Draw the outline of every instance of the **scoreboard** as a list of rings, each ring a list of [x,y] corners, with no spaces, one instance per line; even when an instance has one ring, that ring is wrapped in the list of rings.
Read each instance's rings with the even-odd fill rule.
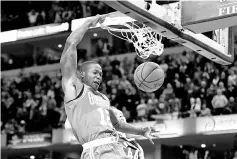
[[[185,0],[181,1],[181,23],[183,27],[192,31],[195,33],[200,33],[228,27],[237,25],[237,0],[202,0],[196,1]]]

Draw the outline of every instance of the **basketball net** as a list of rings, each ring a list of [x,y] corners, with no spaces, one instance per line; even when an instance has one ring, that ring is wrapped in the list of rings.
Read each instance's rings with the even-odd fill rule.
[[[115,26],[108,26],[101,24],[101,28],[104,29],[108,30],[109,33],[121,39],[126,40],[134,45],[135,49],[136,52],[138,56],[144,59],[147,59],[151,54],[160,56],[163,52],[164,50],[164,46],[161,41],[162,40],[162,36],[156,32],[151,28],[142,23],[136,21],[136,22],[133,21],[128,23],[124,22],[118,22],[116,26],[123,26],[123,28],[115,28]],[[122,33],[119,35],[118,33],[118,35],[112,32]]]

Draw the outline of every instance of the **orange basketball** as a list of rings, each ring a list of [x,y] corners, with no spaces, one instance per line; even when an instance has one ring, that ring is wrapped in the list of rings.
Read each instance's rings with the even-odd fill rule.
[[[136,68],[134,75],[134,81],[137,87],[141,90],[145,92],[153,92],[160,88],[162,85],[164,81],[164,72],[162,68],[157,64],[153,62],[145,62],[141,64]]]

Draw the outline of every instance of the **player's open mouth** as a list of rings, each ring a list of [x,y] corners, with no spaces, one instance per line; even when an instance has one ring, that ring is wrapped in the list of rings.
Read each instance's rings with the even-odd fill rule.
[[[93,83],[99,86],[100,84],[100,82],[96,81],[93,82]]]

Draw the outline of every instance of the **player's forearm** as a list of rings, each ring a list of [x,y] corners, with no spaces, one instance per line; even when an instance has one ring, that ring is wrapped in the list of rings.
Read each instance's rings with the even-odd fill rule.
[[[143,128],[141,127],[137,127],[127,123],[123,121],[119,120],[115,114],[115,113],[112,107],[109,109],[108,109],[110,116],[111,121],[116,130],[117,130],[124,133],[134,134],[139,135],[143,135],[145,132]]]
[[[145,131],[142,127],[140,127],[134,126],[125,122],[121,121],[119,121],[118,124],[114,125],[116,130],[120,131],[120,132],[132,134],[139,135],[144,135]]]
[[[87,20],[86,22],[80,25],[77,29],[73,31],[67,39],[67,43],[77,46],[84,36],[86,32],[87,32],[90,27],[92,23],[92,21],[91,20]]]
[[[66,42],[63,53],[62,54],[60,61],[61,67],[62,72],[63,76],[69,76],[74,72],[76,71],[77,67],[77,46],[82,39],[84,35],[88,30],[92,22],[91,20],[87,20],[87,21],[79,26],[78,27],[75,31],[73,31],[67,39]]]

